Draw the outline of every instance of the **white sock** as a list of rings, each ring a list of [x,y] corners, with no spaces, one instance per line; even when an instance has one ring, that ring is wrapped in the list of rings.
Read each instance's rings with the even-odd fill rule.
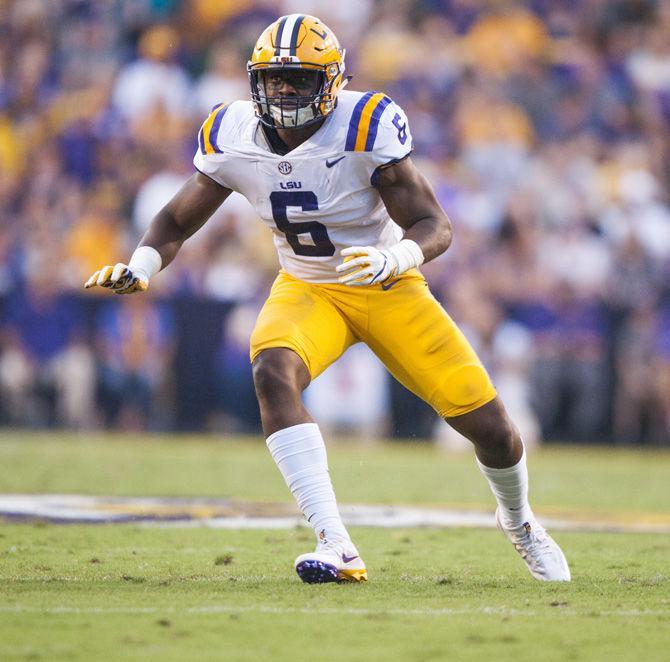
[[[351,541],[349,535],[341,520],[329,474],[325,445],[317,424],[313,423],[305,423],[277,431],[268,437],[266,442],[271,454],[305,517],[314,529],[318,539]]]
[[[484,465],[476,458],[480,470],[486,478],[500,508],[503,523],[506,528],[517,528],[533,518],[533,514],[528,502],[528,474],[526,462],[526,454],[524,449],[522,456],[518,463],[508,468],[492,468]]]

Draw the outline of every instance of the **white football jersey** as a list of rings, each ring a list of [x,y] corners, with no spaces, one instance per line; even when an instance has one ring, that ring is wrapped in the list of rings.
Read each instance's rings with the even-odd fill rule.
[[[338,105],[311,138],[285,155],[278,155],[270,150],[251,102],[241,101],[215,107],[199,132],[199,147],[194,159],[195,168],[222,185],[244,195],[255,208],[259,216],[272,230],[281,266],[290,275],[309,282],[337,282],[336,266],[341,263],[340,249],[356,245],[388,248],[402,239],[402,229],[391,220],[375,186],[380,168],[404,158],[412,151],[412,140],[406,116],[400,107],[382,93],[343,91],[338,96]]]

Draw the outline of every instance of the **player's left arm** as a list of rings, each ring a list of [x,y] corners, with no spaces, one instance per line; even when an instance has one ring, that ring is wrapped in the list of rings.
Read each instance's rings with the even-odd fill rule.
[[[430,261],[447,250],[452,240],[452,229],[450,220],[438,201],[431,185],[426,178],[415,166],[409,156],[400,162],[381,169],[377,187],[392,220],[405,230],[404,239],[414,241],[420,248],[424,257],[423,262]]]
[[[397,244],[387,249],[379,249],[369,246],[357,246],[344,249],[341,253],[345,261],[335,269],[340,275],[339,282],[349,285],[369,285],[385,281],[436,257],[446,251],[452,240],[451,222],[439,203],[431,185],[415,166],[410,158],[406,157],[398,162],[380,169],[376,184],[382,199],[392,219],[405,230],[404,238]]]

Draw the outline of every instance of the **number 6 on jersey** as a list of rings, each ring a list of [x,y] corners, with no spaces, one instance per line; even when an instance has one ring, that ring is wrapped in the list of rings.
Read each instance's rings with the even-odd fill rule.
[[[318,211],[318,201],[316,195],[310,191],[274,191],[270,195],[273,217],[278,229],[284,233],[288,242],[296,255],[306,256],[327,257],[334,255],[336,249],[329,237],[325,225],[317,221],[297,222],[289,222],[287,212],[287,207],[296,207],[306,211]],[[314,245],[302,244],[299,239],[299,234],[310,233]]]

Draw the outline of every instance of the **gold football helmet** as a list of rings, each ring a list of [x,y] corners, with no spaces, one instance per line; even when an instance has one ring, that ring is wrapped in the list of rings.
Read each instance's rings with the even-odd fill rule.
[[[338,93],[346,84],[344,59],[345,53],[333,32],[317,18],[309,15],[291,14],[280,18],[265,29],[255,45],[251,58],[247,65],[253,102],[260,121],[267,125],[287,129],[304,127],[319,121],[326,117],[336,106]]]

